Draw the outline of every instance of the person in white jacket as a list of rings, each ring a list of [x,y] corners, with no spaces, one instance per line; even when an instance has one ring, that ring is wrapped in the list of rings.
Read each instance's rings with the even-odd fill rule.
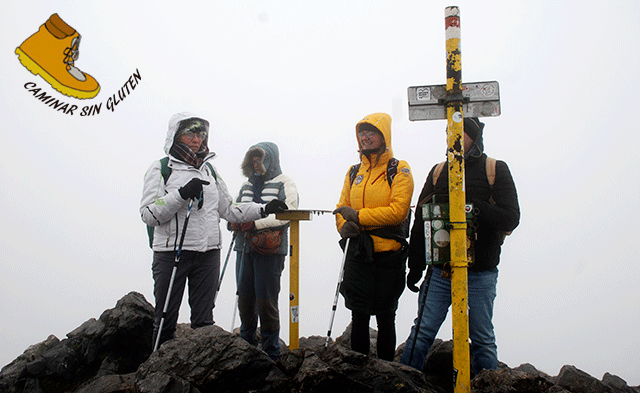
[[[191,310],[191,328],[197,328],[213,324],[214,296],[219,280],[221,239],[220,222],[221,217],[232,223],[253,221],[288,208],[283,202],[275,200],[267,204],[253,203],[234,203],[226,185],[210,162],[217,155],[208,148],[209,121],[189,113],[178,113],[171,117],[164,149],[168,157],[165,170],[161,161],[157,160],[150,166],[145,175],[140,211],[143,222],[154,229],[151,245],[154,252],[152,269],[154,282],[155,318],[152,344],[155,343],[174,264],[184,228],[189,200],[195,199],[182,244],[182,249],[160,337],[160,344],[174,337],[180,307],[185,286],[189,282],[189,302]]]

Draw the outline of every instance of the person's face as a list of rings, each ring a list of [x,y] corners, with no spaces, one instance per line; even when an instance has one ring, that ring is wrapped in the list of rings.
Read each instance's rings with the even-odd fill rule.
[[[253,157],[253,164],[254,172],[259,174],[260,175],[264,175],[265,173],[265,171],[259,157]]]
[[[469,152],[473,144],[473,141],[466,132],[463,133],[464,147],[464,153]]]
[[[468,133],[464,133],[464,151],[465,153],[470,151],[471,147],[472,147],[473,141],[467,134]]]
[[[384,143],[384,139],[382,135],[379,131],[367,130],[360,130],[357,134],[360,144],[362,150],[380,150]]]
[[[179,136],[178,141],[183,143],[187,145],[194,152],[199,152],[203,141],[206,139],[206,132],[195,132],[189,131]]]

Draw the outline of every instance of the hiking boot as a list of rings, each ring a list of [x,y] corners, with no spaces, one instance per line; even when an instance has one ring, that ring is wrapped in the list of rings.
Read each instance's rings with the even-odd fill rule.
[[[34,74],[39,75],[55,89],[65,95],[81,99],[93,98],[98,94],[100,87],[98,83],[91,75],[84,73],[74,65],[74,61],[78,59],[81,36],[77,31],[65,23],[57,14],[53,14],[39,29],[36,33],[25,40],[15,51],[22,65]]]

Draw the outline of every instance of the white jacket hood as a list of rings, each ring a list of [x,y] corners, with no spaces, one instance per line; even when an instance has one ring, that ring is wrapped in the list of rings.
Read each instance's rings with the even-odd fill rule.
[[[170,155],[170,150],[174,142],[177,130],[181,121],[188,119],[199,119],[206,123],[207,127],[209,126],[209,122],[205,119],[194,114],[189,112],[180,112],[172,116],[169,121],[168,130],[164,146],[164,150],[167,155]],[[208,146],[208,137],[203,143]]]

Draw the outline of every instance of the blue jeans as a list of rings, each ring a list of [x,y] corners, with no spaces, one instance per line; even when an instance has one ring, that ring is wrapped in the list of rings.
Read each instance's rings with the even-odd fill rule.
[[[253,345],[258,345],[256,334],[259,319],[263,350],[274,360],[278,358],[280,354],[279,339],[280,327],[278,303],[280,288],[280,280],[284,265],[285,255],[262,255],[252,251],[244,253],[239,252],[237,258],[236,271],[238,294],[238,305],[241,322],[240,334],[243,339]]]
[[[472,363],[472,369],[476,376],[483,369],[497,369],[498,361],[494,330],[492,322],[493,309],[496,292],[498,269],[494,268],[490,270],[481,272],[468,271],[469,336],[471,341]],[[411,349],[414,344],[415,327],[419,320],[416,318],[401,358],[400,363],[422,370],[429,350],[434,341],[439,329],[446,317],[451,301],[451,279],[441,277],[441,269],[435,268],[432,275],[419,327],[418,335],[410,363]],[[422,282],[418,303],[419,308],[426,287],[426,282]]]

